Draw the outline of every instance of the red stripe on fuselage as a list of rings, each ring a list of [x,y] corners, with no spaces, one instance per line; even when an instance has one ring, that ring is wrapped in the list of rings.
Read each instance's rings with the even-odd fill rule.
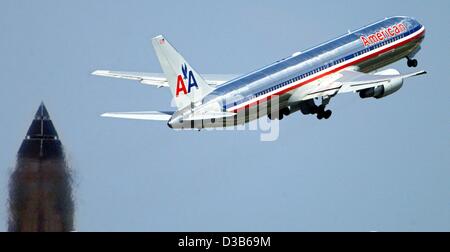
[[[319,75],[313,78],[299,83],[293,86],[280,91],[267,97],[265,97],[251,103],[235,109],[234,108],[233,112],[237,113],[242,110],[250,107],[265,101],[270,100],[272,96],[282,95],[292,90],[303,86],[318,79],[322,78],[328,75],[336,72],[348,67],[359,63],[378,56],[379,55],[394,48],[402,46],[416,39],[421,37],[426,32],[424,28],[423,31],[413,37],[394,45],[392,45],[378,52],[373,53],[355,61],[339,67]]]

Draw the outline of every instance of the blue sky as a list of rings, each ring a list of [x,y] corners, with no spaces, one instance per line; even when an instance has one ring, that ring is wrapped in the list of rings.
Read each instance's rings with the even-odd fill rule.
[[[74,172],[76,207],[76,229],[82,231],[408,231],[450,230],[450,135],[448,58],[449,1],[379,1],[363,4],[359,1],[225,1],[13,1],[8,0],[0,2],[0,115],[2,144],[0,158],[0,230],[6,230],[8,178],[15,161],[15,155],[40,102],[45,102],[66,148]],[[426,26],[428,35],[418,56],[419,68],[430,72],[427,76],[409,79],[398,93],[381,100],[362,100],[356,95],[349,94],[333,99],[330,108],[335,112],[329,121],[319,121],[314,117],[294,114],[281,122],[280,137],[276,142],[260,142],[258,131],[174,132],[163,123],[106,119],[98,115],[107,111],[170,110],[170,91],[140,85],[136,82],[91,76],[90,72],[97,69],[161,72],[150,42],[153,36],[164,34],[200,73],[245,73],[289,55],[393,14],[413,16]],[[404,60],[390,66],[402,72],[410,72]]]

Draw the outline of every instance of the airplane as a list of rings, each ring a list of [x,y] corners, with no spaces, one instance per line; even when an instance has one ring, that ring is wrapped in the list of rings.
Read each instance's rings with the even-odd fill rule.
[[[241,125],[267,115],[270,120],[279,120],[298,111],[305,115],[315,115],[319,120],[331,118],[332,111],[325,108],[332,98],[339,94],[351,92],[358,93],[361,98],[382,98],[397,92],[402,86],[406,78],[426,74],[426,70],[401,75],[397,69],[380,69],[399,60],[406,59],[407,67],[417,67],[418,61],[414,57],[420,49],[425,36],[425,27],[414,18],[403,16],[394,16],[371,24],[304,51],[298,52],[274,63],[244,75],[200,75],[162,35],[152,38],[152,44],[164,74],[151,73],[122,72],[102,70],[93,71],[94,75],[136,80],[144,84],[160,87],[168,87],[172,93],[177,111],[116,112],[103,114],[102,117],[161,121],[165,121],[171,129],[197,129],[225,127]]]

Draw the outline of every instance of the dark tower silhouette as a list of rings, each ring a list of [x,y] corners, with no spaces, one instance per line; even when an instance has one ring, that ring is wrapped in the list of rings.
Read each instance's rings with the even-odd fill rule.
[[[9,207],[10,213],[8,230],[12,232],[61,232],[73,230],[73,221],[74,205],[72,196],[70,171],[66,162],[63,147],[47,110],[42,102],[39,108],[18,153],[16,166],[10,178]]]

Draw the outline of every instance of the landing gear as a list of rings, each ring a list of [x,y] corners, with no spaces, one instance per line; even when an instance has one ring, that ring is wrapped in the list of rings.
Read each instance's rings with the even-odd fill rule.
[[[326,96],[328,97],[322,97],[322,102],[320,106],[318,106],[315,112],[317,116],[317,119],[321,120],[324,119],[328,119],[331,117],[332,113],[332,111],[330,110],[326,110],[326,104],[327,106],[331,98],[331,97]]]
[[[291,113],[290,109],[286,107],[286,108],[283,109],[279,112],[285,116],[289,116]]]
[[[332,113],[332,111],[330,110],[325,110],[326,106],[322,104],[322,105],[319,106],[316,112],[317,116],[317,119],[321,120],[324,119],[329,119],[331,117]]]
[[[277,117],[275,117],[271,114],[270,113],[267,115],[270,120],[276,120],[274,119],[282,120],[284,117],[285,116],[281,113],[279,113]]]
[[[412,59],[408,57],[406,57],[407,59],[407,66],[410,67],[417,67],[418,65],[418,61],[416,59]]]
[[[279,111],[277,117],[273,117],[271,113],[270,113],[267,115],[270,120],[272,120],[276,119],[281,120],[286,116],[290,115],[291,112],[289,108],[283,108],[283,109]]]
[[[326,110],[326,106],[327,106],[332,96],[325,96],[323,97],[322,98],[321,105],[317,106],[315,101],[312,99],[308,99],[310,100],[303,101],[295,107],[293,107],[293,111],[295,111],[300,110],[303,115],[316,115],[317,119],[321,120],[324,119],[328,119],[332,116],[332,111],[330,110]]]

